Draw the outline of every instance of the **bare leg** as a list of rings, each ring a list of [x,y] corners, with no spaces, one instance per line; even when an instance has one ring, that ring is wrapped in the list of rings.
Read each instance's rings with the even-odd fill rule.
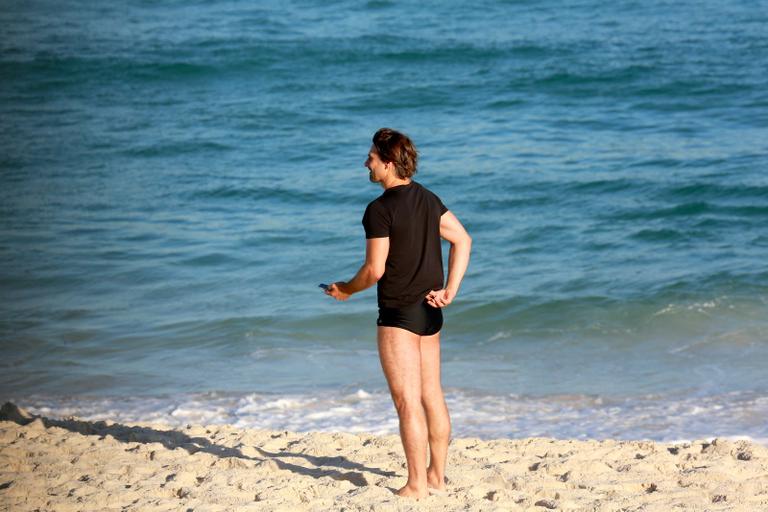
[[[430,462],[427,472],[427,482],[429,488],[445,490],[445,469],[451,430],[450,418],[441,385],[440,370],[440,333],[430,336],[421,337],[421,385],[422,393],[421,400],[427,417]]]
[[[427,446],[427,422],[421,399],[421,375],[420,336],[400,328],[390,327],[378,327],[378,345],[381,364],[388,383],[392,398],[399,417],[400,433],[405,453],[408,470],[408,482],[396,493],[401,496],[420,498],[428,496],[426,468]]]

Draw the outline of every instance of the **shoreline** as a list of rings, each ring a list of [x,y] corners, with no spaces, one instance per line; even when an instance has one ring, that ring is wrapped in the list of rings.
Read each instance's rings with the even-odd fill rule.
[[[36,416],[9,402],[0,410],[0,504],[10,510],[370,510],[620,510],[667,511],[671,509],[751,511],[768,509],[768,447],[745,440],[716,439],[677,443],[603,440],[561,440],[542,438],[482,440],[478,438],[454,438],[450,443],[447,473],[447,494],[416,501],[395,496],[394,491],[404,485],[407,473],[398,435],[274,431],[236,428],[230,425],[187,425],[181,428],[158,423],[117,423],[110,421],[84,421],[73,417],[58,419]]]
[[[714,439],[745,440],[768,446],[768,434],[764,420],[768,415],[768,396],[760,392],[730,392],[704,396],[659,396],[611,397],[570,394],[564,395],[530,396],[506,394],[484,394],[454,388],[445,390],[446,401],[452,416],[454,437],[475,437],[486,440],[538,437],[589,440],[651,440],[664,443]],[[289,393],[249,392],[204,392],[157,395],[25,395],[17,393],[0,397],[0,404],[8,401],[22,405],[31,413],[56,418],[76,417],[91,421],[109,420],[117,422],[159,423],[179,428],[187,424],[208,425],[230,425],[245,429],[251,429],[303,432],[341,432],[389,435],[398,433],[398,422],[388,390],[349,388],[345,390],[325,390]]]

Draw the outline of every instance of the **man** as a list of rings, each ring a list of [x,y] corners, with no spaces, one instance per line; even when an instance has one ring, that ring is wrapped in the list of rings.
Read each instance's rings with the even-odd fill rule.
[[[369,204],[363,217],[366,239],[366,255],[364,264],[351,281],[331,284],[325,292],[338,300],[347,300],[349,296],[378,283],[378,300],[377,341],[381,363],[399,419],[400,432],[408,468],[408,481],[396,494],[406,497],[425,498],[432,489],[435,493],[445,492],[445,467],[450,436],[450,420],[440,381],[440,331],[443,323],[442,308],[450,304],[456,295],[469,262],[471,239],[458,219],[447,209],[436,195],[411,179],[417,168],[417,151],[407,135],[383,127],[375,133],[365,166],[369,171],[369,179],[385,188],[383,194]],[[444,288],[440,237],[451,243],[448,278]],[[429,467],[425,458],[429,450]]]

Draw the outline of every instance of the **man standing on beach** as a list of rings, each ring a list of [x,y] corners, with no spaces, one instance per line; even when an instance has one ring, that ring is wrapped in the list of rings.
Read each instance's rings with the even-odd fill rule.
[[[332,283],[325,292],[338,300],[347,300],[349,296],[378,283],[377,292],[379,310],[377,337],[380,360],[399,419],[400,432],[408,468],[408,482],[396,493],[403,497],[425,498],[430,490],[445,491],[445,468],[451,427],[440,379],[440,331],[443,323],[442,308],[451,303],[458,291],[470,259],[471,239],[458,219],[447,209],[436,195],[411,179],[417,168],[417,150],[405,134],[384,127],[375,133],[365,166],[369,171],[370,181],[381,184],[385,192],[367,206],[363,219],[366,236],[366,255],[364,264],[350,281]],[[447,283],[443,288],[443,270],[440,237],[451,242]],[[429,467],[425,458],[429,450]]]

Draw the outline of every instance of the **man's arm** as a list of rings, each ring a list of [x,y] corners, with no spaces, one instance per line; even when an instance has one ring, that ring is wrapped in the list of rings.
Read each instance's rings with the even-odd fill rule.
[[[452,212],[448,211],[441,216],[440,229],[440,236],[451,244],[449,256],[449,267],[447,283],[444,289],[430,292],[427,296],[428,303],[434,307],[444,307],[451,303],[457,293],[469,263],[471,250],[472,240],[461,223]]]
[[[346,300],[353,294],[366,289],[378,282],[385,270],[385,265],[389,250],[389,237],[383,237],[379,238],[371,238],[366,240],[366,257],[364,263],[353,278],[347,282],[337,282],[330,285],[325,293],[333,297],[338,300]]]

